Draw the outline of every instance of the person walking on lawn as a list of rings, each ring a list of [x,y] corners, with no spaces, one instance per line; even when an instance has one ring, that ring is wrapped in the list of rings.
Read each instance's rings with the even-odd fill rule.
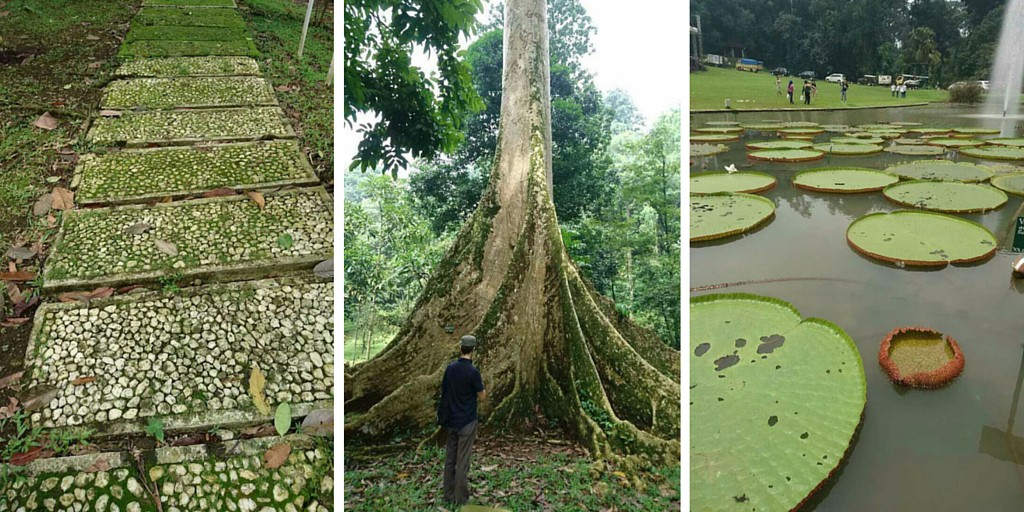
[[[468,501],[470,493],[468,481],[468,474],[472,450],[478,427],[477,406],[479,400],[484,400],[486,396],[480,372],[472,363],[472,354],[477,343],[475,336],[467,335],[460,339],[461,357],[447,366],[441,385],[441,398],[438,408],[438,423],[447,430],[446,456],[443,479],[444,498],[447,502],[462,505]]]
[[[790,80],[787,87],[788,97],[790,104],[794,104],[794,95],[795,91],[794,82]]]
[[[781,77],[777,75],[776,77],[776,81],[777,95],[781,95],[782,94],[781,85]]]
[[[845,80],[843,80],[840,85],[841,89],[841,102],[845,104],[847,101],[847,93],[849,86],[848,82]]]

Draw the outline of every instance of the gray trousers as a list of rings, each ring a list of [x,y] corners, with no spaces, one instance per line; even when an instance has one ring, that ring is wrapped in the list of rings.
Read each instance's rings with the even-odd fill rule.
[[[470,494],[468,480],[468,474],[473,444],[476,436],[478,422],[474,421],[459,429],[447,428],[446,460],[445,461],[443,485],[445,501],[461,505],[467,502]]]

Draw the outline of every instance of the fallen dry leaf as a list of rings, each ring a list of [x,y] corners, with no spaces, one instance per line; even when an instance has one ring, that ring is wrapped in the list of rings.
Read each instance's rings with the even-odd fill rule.
[[[122,113],[121,111],[113,110],[101,110],[99,113],[100,116],[105,117],[121,117]]]
[[[52,192],[52,209],[59,210],[68,210],[73,208],[74,204],[74,192],[62,187],[55,187]]]
[[[16,271],[14,272],[4,272],[0,273],[0,281],[22,282],[31,281],[35,279],[37,275],[35,272],[23,271]]]
[[[32,319],[25,317],[16,317],[14,318],[8,318],[1,322],[0,321],[0,326],[7,327],[14,327],[23,325]]]
[[[12,465],[17,466],[24,466],[39,458],[43,457],[48,450],[44,450],[41,446],[37,446],[30,448],[26,451],[15,454],[11,456],[8,462]]]
[[[101,287],[89,292],[66,292],[59,295],[58,298],[61,302],[89,302],[90,300],[97,299],[107,298],[113,295],[115,289],[108,287]]]
[[[41,216],[49,214],[52,207],[52,196],[49,192],[39,197],[33,206],[33,214],[37,216]]]
[[[101,38],[97,36],[93,35],[89,35],[85,37],[87,40],[96,41],[100,40]]]
[[[167,254],[171,256],[178,256],[178,250],[176,244],[162,240],[156,238],[155,242],[156,248],[161,252]]]
[[[6,285],[6,289],[9,296],[13,302],[18,303],[23,302],[23,296],[21,291],[19,287],[13,283],[9,282]]]
[[[254,191],[250,191],[245,194],[254,202],[255,202],[261,211],[265,209],[266,202],[264,197],[262,193]]]
[[[29,397],[22,402],[22,406],[25,411],[29,412],[39,408],[47,404],[55,398],[58,394],[59,390],[55,388],[44,387],[40,386],[26,392],[25,396]]]
[[[206,198],[226,196],[237,195],[236,191],[230,188],[224,187],[213,189],[203,193],[201,197]]]
[[[96,381],[96,377],[92,376],[85,376],[74,379],[70,384],[76,386],[87,384]]]
[[[85,469],[85,472],[92,473],[104,471],[108,471],[110,468],[109,462],[107,460],[106,456],[99,456],[89,467]]]
[[[102,61],[98,61],[88,64],[88,67],[92,69],[96,69],[100,67],[103,63]]]
[[[249,392],[253,400],[255,406],[262,415],[270,415],[270,407],[266,400],[265,391],[266,380],[258,366],[253,366],[249,381]]]
[[[19,382],[25,371],[20,371],[22,372],[17,372],[2,378],[0,378],[0,390],[5,389],[18,382]]]
[[[271,424],[264,423],[256,426],[246,428],[241,431],[240,437],[245,438],[251,438],[266,437],[277,434],[275,426]]]
[[[49,228],[53,228],[56,227],[57,223],[57,219],[51,214],[47,214],[47,224]]]
[[[31,248],[27,247],[13,247],[6,252],[7,257],[13,260],[27,260],[31,259],[36,256],[37,252]]]
[[[19,301],[14,305],[12,313],[14,317],[18,317],[22,316],[25,312],[33,307],[38,304],[39,300],[38,296],[34,295],[27,299],[23,301]],[[7,319],[9,322],[15,320],[12,318]]]
[[[329,409],[317,409],[309,413],[303,420],[300,431],[304,434],[315,436],[333,436],[334,421],[333,416],[333,410]]]
[[[9,406],[0,407],[0,420],[5,419],[12,417],[18,408],[18,400],[13,397],[8,397],[9,402]]]
[[[263,460],[263,466],[267,469],[275,469],[284,464],[291,452],[291,446],[287,443],[281,443],[270,448],[265,454]]]
[[[37,120],[33,122],[33,126],[49,131],[50,131],[58,127],[58,120],[52,116],[49,112],[45,112],[42,116],[40,116]]]
[[[129,234],[134,235],[138,235],[142,234],[154,227],[148,224],[140,222],[132,225],[124,230]]]

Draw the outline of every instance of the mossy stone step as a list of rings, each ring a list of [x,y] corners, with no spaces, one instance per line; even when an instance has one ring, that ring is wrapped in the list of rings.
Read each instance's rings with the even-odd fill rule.
[[[219,41],[185,41],[163,40],[141,40],[122,44],[117,56],[123,59],[155,57],[222,56],[241,56],[258,57],[260,54],[251,40]]]
[[[133,456],[127,452],[108,452],[58,458],[39,459],[22,468],[24,479],[10,478],[0,484],[0,512],[57,510],[108,511],[116,510],[146,512],[159,510],[152,498],[144,489],[143,478],[156,484],[163,510],[199,511],[252,510],[268,507],[272,510],[301,510],[326,511],[334,492],[333,467],[329,454],[306,435],[289,435],[282,438],[253,438],[225,444],[159,448],[143,456],[143,475],[138,472]],[[269,448],[280,443],[287,443],[291,448],[288,458],[280,468],[270,469],[265,467],[261,458]],[[101,459],[108,468],[98,471],[86,470]]]
[[[134,112],[126,111],[119,117],[105,117],[96,119],[86,137],[87,142],[99,145],[141,147],[154,144],[173,145],[191,144],[201,142],[248,141],[275,138],[295,138],[295,133],[278,107],[257,107],[208,110],[190,110]]]
[[[164,6],[187,7],[225,7],[234,8],[236,5],[234,0],[143,0],[142,6]]]
[[[272,414],[279,404],[289,402],[293,417],[303,416],[317,409],[331,409],[333,400],[333,282],[310,279],[280,279],[204,285],[171,292],[145,292],[83,302],[45,304],[37,311],[25,360],[31,373],[22,379],[27,388],[55,390],[53,399],[30,414],[32,425],[48,428],[67,428],[81,425],[98,430],[94,437],[141,432],[152,417],[159,417],[166,430],[205,429],[215,425],[236,426],[272,418],[257,411],[248,384],[255,366],[267,380],[264,394]],[[71,384],[79,377],[95,377],[94,381],[78,385]]]
[[[104,88],[101,104],[104,109],[117,109],[208,108],[242,106],[260,106],[277,105],[277,100],[270,82],[261,77],[247,76],[233,77],[137,78],[113,81]]]
[[[333,212],[331,200],[322,186],[264,194],[265,208],[244,194],[151,205],[136,205],[65,212],[60,233],[47,261],[43,288],[47,291],[104,286],[120,286],[174,276],[224,279],[236,277],[262,277],[311,267],[333,255]]]
[[[123,78],[130,77],[173,77],[196,76],[256,76],[260,75],[259,67],[256,61],[248,57],[215,56],[211,57],[172,57],[128,60],[115,71],[115,76]]]
[[[170,25],[134,25],[126,35],[125,42],[165,40],[172,41],[234,41],[251,39],[251,34],[247,28],[243,27],[230,28],[220,27],[201,27]]]
[[[83,155],[77,165],[73,181],[77,186],[76,201],[81,205],[124,204],[144,202],[168,197],[177,198],[200,194],[206,191],[223,187],[241,190],[317,184],[319,180],[295,140],[279,140],[242,143],[111,151],[106,153]]]
[[[216,27],[246,29],[246,23],[237,10],[228,8],[210,8],[198,10],[187,9],[176,7],[143,7],[130,23],[133,27],[139,25],[162,26]]]

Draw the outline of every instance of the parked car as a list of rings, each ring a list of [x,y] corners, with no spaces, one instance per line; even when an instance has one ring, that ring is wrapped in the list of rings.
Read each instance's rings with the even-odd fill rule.
[[[773,76],[791,76],[787,68],[782,67],[778,67],[774,69],[771,72]]]
[[[763,69],[763,62],[753,59],[748,59],[744,58],[738,60],[735,66],[735,70],[744,71],[758,72]]]
[[[825,79],[826,82],[835,83],[841,83],[846,80],[843,74],[834,73],[829,75]]]
[[[920,87],[922,83],[920,80],[909,79],[911,80],[906,80],[902,83],[909,89],[915,89]]]
[[[815,79],[816,75],[813,71],[805,71],[798,74],[798,77],[807,80],[811,80]]]
[[[990,89],[990,81],[986,80],[979,80],[978,79],[977,84],[981,86],[984,91],[988,92]]]

